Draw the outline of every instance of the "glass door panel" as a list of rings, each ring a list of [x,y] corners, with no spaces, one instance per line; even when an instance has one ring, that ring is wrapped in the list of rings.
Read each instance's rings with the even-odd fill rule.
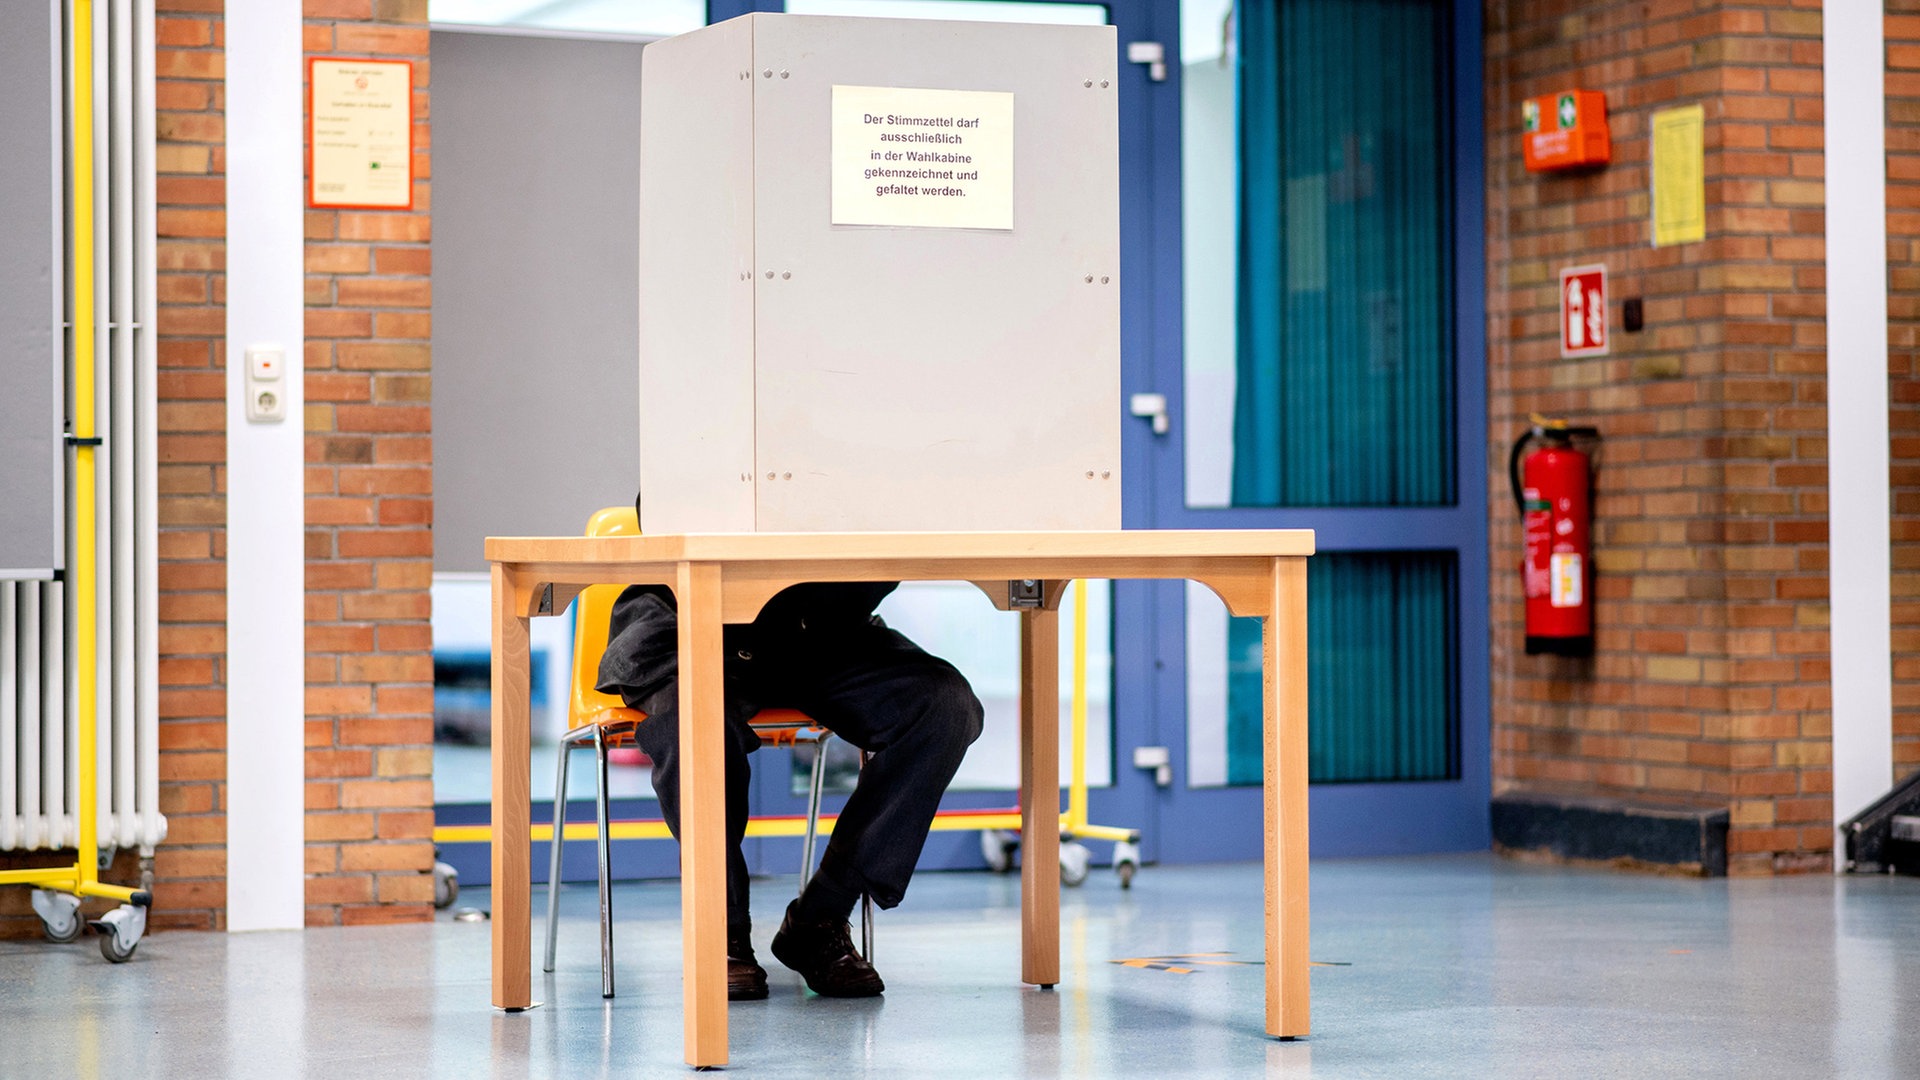
[[[1155,213],[1160,241],[1153,290],[1180,296],[1176,317],[1157,322],[1149,381],[1128,390],[1165,393],[1176,424],[1166,437],[1133,430],[1157,479],[1146,523],[1159,528],[1314,528],[1319,553],[1309,564],[1310,815],[1316,854],[1349,854],[1484,846],[1487,787],[1484,463],[1456,435],[1484,426],[1478,8],[1462,0],[1288,0],[1258,5],[1182,0],[1175,121],[1154,127],[1154,154],[1179,160],[1177,177],[1156,173]],[[1257,858],[1257,829],[1242,835],[1218,823],[1257,820],[1261,757],[1260,624],[1232,617],[1207,588],[1151,590],[1156,616],[1141,646],[1121,627],[1118,655],[1148,659],[1161,676],[1135,679],[1129,664],[1120,671],[1121,755],[1126,758],[1131,694],[1146,691],[1154,714],[1138,726],[1172,748],[1174,777],[1149,800],[1161,858]],[[1207,834],[1207,844],[1175,841],[1179,835]]]

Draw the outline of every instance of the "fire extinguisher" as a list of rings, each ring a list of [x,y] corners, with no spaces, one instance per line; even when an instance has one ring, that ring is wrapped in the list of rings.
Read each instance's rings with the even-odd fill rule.
[[[1525,653],[1578,657],[1593,655],[1591,511],[1591,455],[1575,443],[1596,444],[1601,436],[1595,427],[1570,426],[1565,420],[1551,420],[1535,414],[1532,426],[1515,441],[1509,458],[1509,473],[1516,505],[1523,523],[1525,550],[1521,570],[1525,602]],[[1529,445],[1540,445],[1529,454]]]

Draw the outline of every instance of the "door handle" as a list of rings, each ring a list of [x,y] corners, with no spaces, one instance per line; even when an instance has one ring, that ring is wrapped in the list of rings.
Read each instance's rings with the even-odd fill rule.
[[[1139,746],[1133,750],[1133,765],[1138,769],[1152,771],[1155,786],[1165,788],[1171,785],[1173,774],[1169,749],[1164,746]]]
[[[1156,435],[1166,435],[1170,428],[1167,400],[1164,394],[1156,393],[1136,393],[1131,396],[1129,407],[1132,416],[1151,420],[1152,432]]]

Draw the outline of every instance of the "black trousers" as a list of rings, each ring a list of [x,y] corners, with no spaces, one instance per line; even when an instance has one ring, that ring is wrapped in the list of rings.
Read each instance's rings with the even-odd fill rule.
[[[817,873],[850,894],[866,893],[885,909],[900,903],[942,797],[967,750],[982,732],[983,708],[963,676],[948,662],[929,655],[876,618],[809,629],[802,627],[755,634],[730,633],[725,661],[727,878],[729,927],[739,932],[749,925],[747,869],[741,847],[748,819],[748,754],[760,744],[747,721],[762,708],[795,708],[871,756],[835,825]],[[679,765],[678,688],[676,678],[629,705],[649,714],[635,734],[639,746],[652,758],[654,786],[669,830],[679,837]]]

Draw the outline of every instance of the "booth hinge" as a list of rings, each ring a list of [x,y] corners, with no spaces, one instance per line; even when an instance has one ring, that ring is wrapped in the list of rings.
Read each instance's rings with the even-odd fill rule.
[[[1163,82],[1167,77],[1167,70],[1164,44],[1156,41],[1134,41],[1127,44],[1127,60],[1132,63],[1147,65],[1150,81]]]
[[[1037,579],[1016,579],[1008,581],[1008,609],[1037,609],[1043,606],[1044,596],[1043,583]]]

